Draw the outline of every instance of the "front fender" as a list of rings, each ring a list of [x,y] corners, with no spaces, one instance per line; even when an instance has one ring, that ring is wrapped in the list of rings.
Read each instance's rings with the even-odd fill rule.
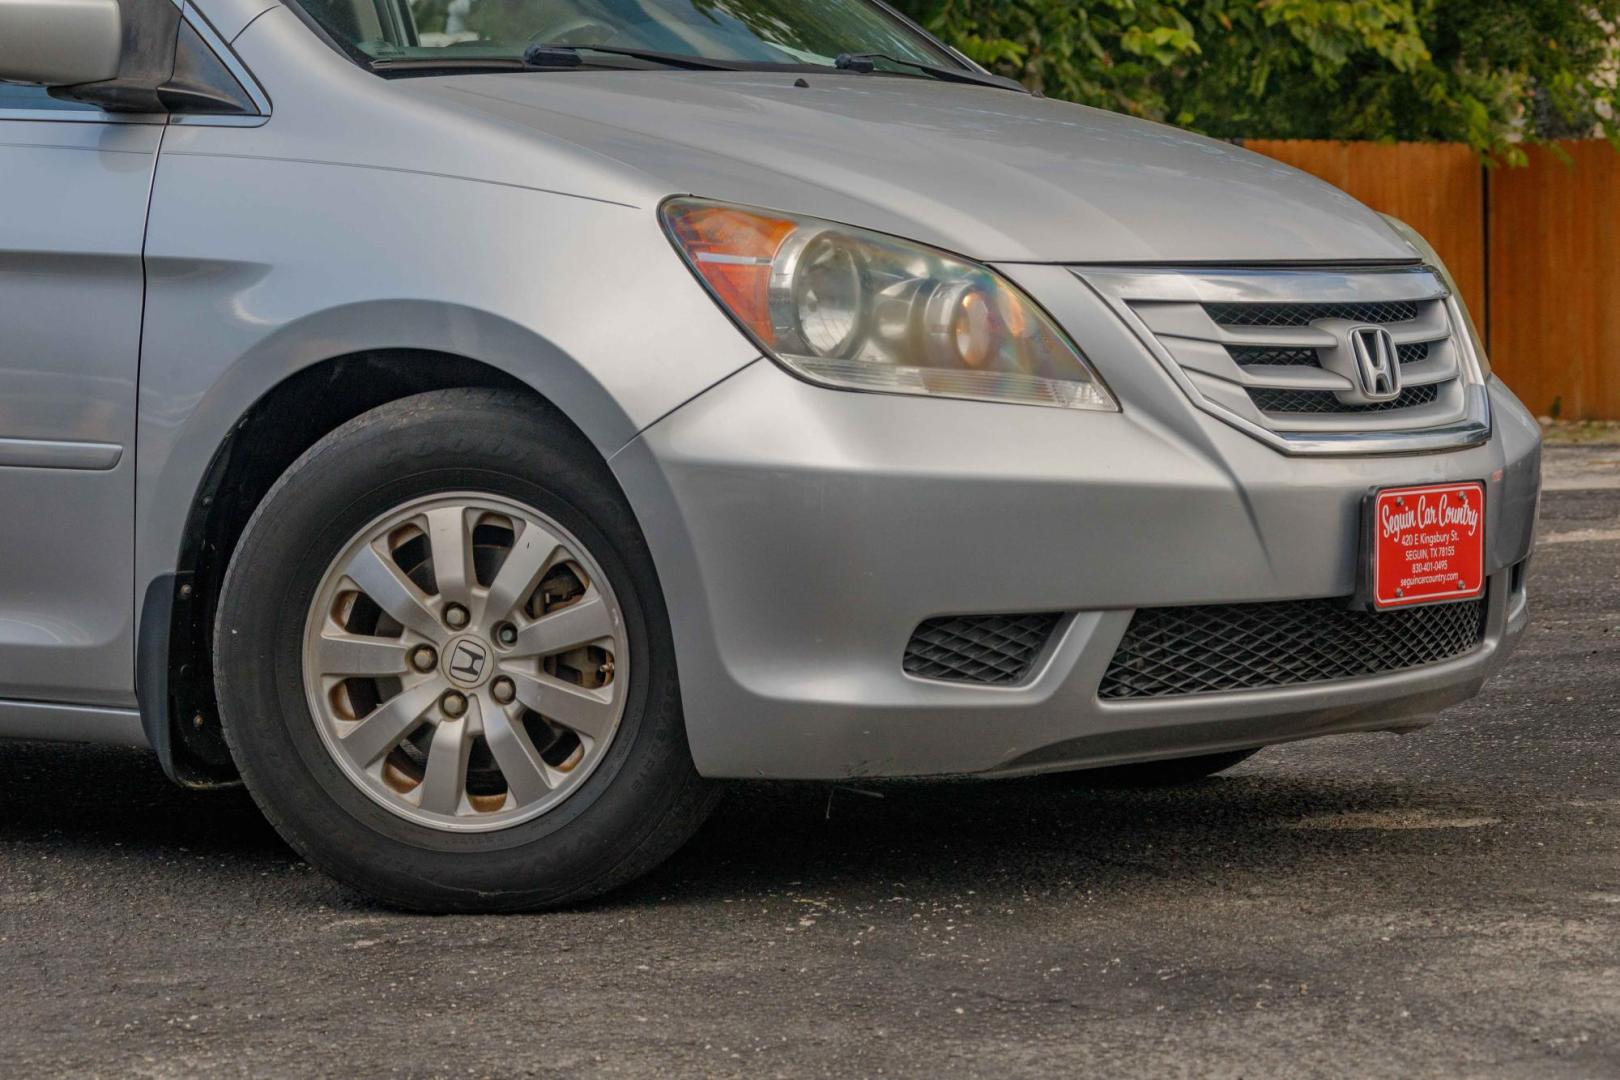
[[[154,196],[148,243],[148,291],[138,420],[136,598],[153,578],[175,568],[189,507],[218,448],[254,403],[292,374],[334,357],[384,348],[450,353],[494,367],[530,386],[565,413],[607,457],[665,413],[757,358],[757,353],[715,306],[669,247],[653,210],[440,176],[235,156],[222,151],[255,131],[197,128],[185,132],[184,152],[164,155]],[[210,138],[228,141],[212,154]]]

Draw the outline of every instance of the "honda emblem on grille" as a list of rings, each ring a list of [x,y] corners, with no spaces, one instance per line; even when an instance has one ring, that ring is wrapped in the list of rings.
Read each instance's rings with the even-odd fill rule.
[[[1377,326],[1362,326],[1349,331],[1349,338],[1364,396],[1370,401],[1389,401],[1401,394],[1401,374],[1397,349],[1393,336],[1387,329]]]

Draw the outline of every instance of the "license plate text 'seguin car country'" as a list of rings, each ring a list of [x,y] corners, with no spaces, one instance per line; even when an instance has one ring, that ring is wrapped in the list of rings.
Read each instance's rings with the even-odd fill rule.
[[[1485,488],[1479,482],[1377,490],[1370,499],[1367,593],[1374,608],[1386,609],[1477,598],[1484,593]]]

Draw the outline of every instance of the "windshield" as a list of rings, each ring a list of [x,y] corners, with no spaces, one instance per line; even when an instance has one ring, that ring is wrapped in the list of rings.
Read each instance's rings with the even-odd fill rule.
[[[777,65],[833,66],[839,54],[881,53],[898,61],[962,68],[960,63],[940,46],[879,6],[862,0],[293,0],[344,47],[369,60],[519,60],[533,44],[636,50],[703,59],[746,67]],[[585,52],[592,65],[637,66],[635,59]]]

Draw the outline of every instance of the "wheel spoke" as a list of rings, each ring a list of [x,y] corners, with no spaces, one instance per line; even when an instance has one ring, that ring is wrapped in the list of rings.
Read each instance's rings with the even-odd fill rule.
[[[483,621],[486,626],[508,618],[527,600],[560,553],[560,543],[557,538],[531,522],[525,526],[492,582],[485,604]]]
[[[604,739],[611,729],[615,716],[611,693],[586,689],[545,674],[509,673],[514,681],[518,700],[545,718],[595,742]]]
[[[367,544],[352,558],[344,573],[373,601],[400,624],[433,640],[442,639],[443,631],[429,605],[429,597],[390,560],[384,559],[371,544]]]
[[[518,657],[546,656],[613,636],[613,626],[611,612],[599,593],[594,589],[572,606],[544,616],[521,630],[511,650]]]
[[[368,767],[393,749],[411,730],[439,696],[441,689],[436,680],[430,680],[396,696],[372,712],[341,740],[343,747],[362,768]]]
[[[403,674],[408,670],[408,646],[400,640],[349,634],[327,633],[321,636],[315,651],[314,659],[320,675],[340,677],[378,677]]]
[[[424,811],[453,816],[459,812],[465,790],[467,767],[471,743],[468,733],[469,723],[478,708],[476,699],[469,699],[469,714],[460,720],[440,722],[435,730],[428,752],[424,776],[420,789],[420,806]]]
[[[429,527],[428,532],[435,578],[441,601],[468,604],[471,598],[470,586],[474,579],[472,564],[472,547],[468,533],[468,514],[464,508],[459,506],[433,509],[427,512]]]
[[[484,734],[492,755],[506,781],[513,800],[517,805],[524,805],[541,798],[553,788],[548,768],[521,725],[513,723],[504,709],[490,702],[481,702]]]

